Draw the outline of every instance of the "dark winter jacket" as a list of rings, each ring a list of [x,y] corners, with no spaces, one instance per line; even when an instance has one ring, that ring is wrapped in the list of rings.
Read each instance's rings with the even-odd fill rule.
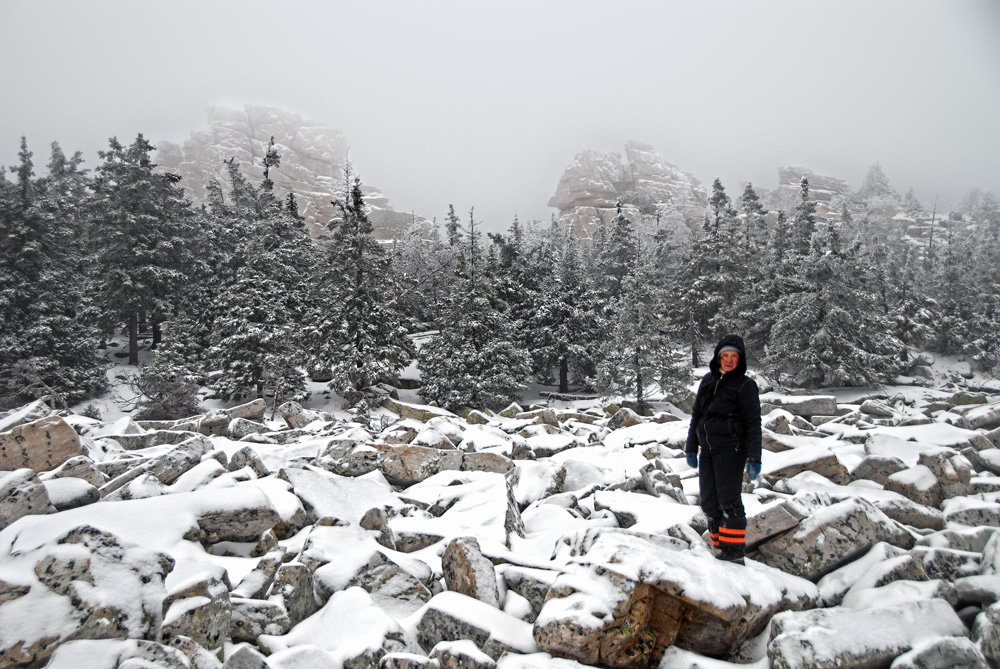
[[[699,445],[714,452],[723,449],[732,449],[744,452],[749,461],[761,462],[761,422],[759,392],[758,387],[754,380],[746,376],[746,352],[743,340],[737,335],[726,335],[719,342],[709,366],[710,370],[701,380],[696,396],[686,446],[687,452],[697,452]],[[740,358],[737,368],[725,375],[721,372],[719,350],[726,346],[734,346],[739,350]]]

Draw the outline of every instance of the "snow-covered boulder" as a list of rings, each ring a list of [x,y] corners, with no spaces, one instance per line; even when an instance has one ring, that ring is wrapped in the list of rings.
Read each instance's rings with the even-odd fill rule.
[[[51,502],[46,487],[34,471],[28,468],[23,468],[13,471],[0,471],[0,529],[4,529],[19,518],[29,515],[54,513],[56,509]]]
[[[835,415],[837,411],[837,404],[836,397],[829,395],[787,395],[772,392],[761,394],[760,399],[762,405],[773,405],[795,415],[807,418],[817,415]]]
[[[964,415],[972,429],[980,429],[991,430],[1000,427],[1000,402],[977,407],[965,413]]]
[[[888,477],[884,485],[885,489],[902,495],[918,504],[935,507],[939,506],[944,498],[939,481],[930,468],[919,464],[895,473]]]
[[[807,447],[797,448],[767,456],[763,458],[761,477],[772,485],[778,481],[792,477],[802,472],[807,471],[818,474],[835,483],[844,484],[850,482],[850,475],[847,469],[828,446],[817,445]]]
[[[162,625],[161,636],[166,643],[177,637],[182,636],[190,638],[204,648],[215,649],[229,641],[232,613],[228,586],[212,574],[204,574],[181,585],[171,592],[165,602],[167,608]]]
[[[242,642],[255,643],[258,637],[265,634],[272,635],[281,635],[285,633],[293,626],[287,611],[281,603],[260,599],[246,599],[238,597],[231,597],[230,602],[231,606],[230,625],[228,632],[230,639],[237,643]]]
[[[1000,527],[1000,503],[971,498],[961,497],[945,501],[943,508],[946,522],[974,527],[981,526]]]
[[[779,536],[760,545],[757,550],[763,562],[786,572],[814,581],[862,554],[881,540],[907,548],[913,547],[914,537],[869,502],[860,498],[850,498],[814,512],[793,531]]]
[[[748,510],[747,514],[746,541],[748,550],[761,543],[773,537],[783,533],[797,526],[807,515],[806,511],[793,501],[787,500],[776,500],[754,510]]]
[[[155,667],[163,669],[193,669],[190,659],[179,649],[150,640],[140,639],[86,639],[71,641],[59,646],[45,666],[49,669],[115,669],[119,667]],[[216,666],[222,665],[216,659]]]
[[[944,600],[934,599],[860,611],[838,607],[806,611],[778,613],[772,621],[767,653],[769,664],[774,669],[789,669],[801,667],[829,668],[855,666],[887,666],[898,656],[912,649],[916,644],[939,637],[965,636],[965,627],[952,608]]]
[[[160,630],[166,593],[163,580],[173,567],[174,561],[164,554],[121,542],[115,535],[87,526],[79,526],[48,542],[16,549],[4,558],[0,579],[3,595],[0,599],[0,666],[39,662],[51,654],[60,644],[73,639],[118,638],[156,638]],[[4,536],[3,545],[10,546],[12,536]]]
[[[282,606],[287,612],[292,623],[297,624],[314,614],[319,607],[314,592],[313,574],[309,568],[300,562],[291,561],[280,565],[277,570],[267,593],[267,599]]]
[[[885,486],[889,477],[896,473],[907,469],[907,464],[897,457],[880,455],[866,455],[850,472],[851,481],[862,480],[869,480]]]
[[[314,422],[328,422],[332,420],[332,416],[324,412],[315,411],[303,408],[299,403],[292,401],[281,404],[278,408],[278,412],[289,428],[296,429],[304,428]]]
[[[411,622],[415,622],[418,642],[422,648],[429,650],[444,641],[470,640],[489,657],[496,659],[506,652],[521,653],[533,653],[539,650],[532,636],[532,625],[485,603],[457,592],[446,591],[436,595],[423,607],[412,615]]]
[[[815,605],[819,591],[809,582],[749,560],[746,567],[717,561],[696,534],[692,543],[659,535],[639,535],[617,530],[598,531],[580,547],[578,555],[554,582],[534,627],[535,638],[542,650],[588,663],[616,666],[644,666],[657,661],[670,644],[712,656],[725,656],[764,629],[770,617],[780,610],[795,610]]]
[[[961,454],[945,449],[941,449],[922,453],[918,459],[918,465],[926,466],[934,475],[940,486],[942,497],[946,499],[968,494],[969,483],[974,472],[971,463]]]
[[[68,477],[61,477],[42,481],[50,501],[57,511],[70,509],[94,503],[101,499],[100,490],[85,480]]]
[[[456,641],[442,641],[435,645],[429,652],[429,657],[437,662],[442,669],[450,668],[473,669],[494,669],[497,665],[496,661],[477,647],[471,640],[458,640]]]
[[[500,605],[500,597],[495,569],[493,563],[483,555],[476,537],[457,537],[448,544],[442,557],[442,569],[447,589],[469,596],[496,607]]]
[[[526,536],[524,522],[510,485],[504,475],[487,472],[442,472],[402,491],[402,497],[427,505],[428,515],[398,516],[390,519],[390,525],[399,545],[400,538],[413,533],[449,538],[472,535],[476,536],[486,555],[492,555],[505,546],[509,547],[513,538]]]
[[[257,641],[273,655],[275,662],[279,661],[281,655],[296,647],[312,647],[321,652],[317,655],[326,659],[330,666],[363,666],[374,667],[385,654],[396,652],[412,652],[418,650],[414,641],[396,620],[382,610],[361,587],[353,587],[335,594],[316,614],[305,619],[285,634],[280,636],[264,635]],[[302,664],[298,666],[328,666],[319,662]]]
[[[99,471],[90,457],[82,455],[70,458],[52,470],[39,475],[42,480],[48,480],[65,477],[81,479],[98,488],[104,485],[107,481],[107,477]]]
[[[17,425],[6,431],[0,433],[0,470],[11,470],[23,468],[29,468],[37,472],[48,471],[60,465],[71,458],[85,454],[79,436],[70,424],[60,416],[51,415],[26,423]]]
[[[897,657],[891,665],[890,669],[924,669],[939,668],[986,669],[990,666],[982,652],[973,641],[965,637],[959,637],[955,636],[932,639],[915,644],[913,649]]]

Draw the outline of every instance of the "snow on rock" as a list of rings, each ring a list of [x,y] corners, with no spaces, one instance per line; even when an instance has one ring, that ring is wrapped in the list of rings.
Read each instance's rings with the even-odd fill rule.
[[[296,646],[310,646],[327,654],[330,660],[350,666],[375,666],[385,653],[400,652],[412,652],[419,650],[413,638],[397,621],[382,610],[361,587],[353,587],[335,594],[316,614],[304,620],[285,634],[278,636],[264,635],[258,640],[261,645],[276,656]]]
[[[318,418],[298,427],[264,419],[262,402],[171,421],[138,424],[126,418],[108,423],[66,414],[85,452],[45,469],[1,472],[0,515],[21,504],[0,533],[0,648],[7,663],[40,662],[53,651],[64,665],[218,667],[220,650],[229,666],[259,669],[371,666],[579,667],[589,663],[676,666],[769,666],[784,662],[822,666],[853,655],[852,637],[881,665],[920,666],[920,662],[977,662],[977,650],[992,663],[1000,659],[1000,479],[1000,452],[983,433],[956,426],[994,405],[990,393],[955,406],[936,401],[949,394],[913,386],[878,395],[838,392],[850,404],[806,409],[812,424],[787,408],[811,398],[793,395],[769,416],[763,479],[743,488],[750,550],[745,567],[714,559],[698,503],[698,479],[682,458],[689,421],[644,418],[585,399],[462,416],[390,399],[371,421],[309,405]],[[867,627],[851,620],[916,621],[907,639],[869,640]],[[0,418],[9,430],[47,417],[48,408],[29,405]],[[794,633],[774,631],[778,621],[797,611],[829,614]],[[128,621],[127,639],[100,641],[104,616]],[[92,532],[120,546],[87,548],[64,540],[74,532]],[[971,642],[954,627],[955,616],[976,629]],[[837,644],[822,636],[824,625],[839,632]],[[126,575],[110,586],[111,572]],[[955,425],[941,422],[945,408]]]
[[[769,404],[780,408],[794,415],[808,418],[818,415],[834,415],[837,411],[837,400],[835,396],[829,395],[790,395],[772,392],[761,394],[760,399],[762,405]]]
[[[0,431],[0,470],[11,470],[21,468],[28,468],[38,471],[50,470],[73,457],[83,455],[84,451],[80,438],[72,426],[59,416],[52,415],[30,422],[17,425],[5,431]]]
[[[192,669],[190,661],[181,650],[157,642],[140,639],[119,640],[113,639],[104,640],[74,640],[59,646],[45,666],[50,669],[116,669],[120,667],[158,667],[164,669]],[[222,665],[216,659],[216,666]]]
[[[814,472],[836,483],[846,484],[851,480],[848,470],[840,461],[835,453],[824,443],[825,439],[809,438],[801,438],[809,440],[806,446],[788,450],[762,458],[762,468],[761,475],[764,480],[772,484],[779,480],[792,477],[804,471]]]
[[[762,630],[776,611],[811,607],[818,599],[818,589],[811,583],[750,561],[746,567],[713,560],[696,534],[693,545],[679,539],[664,540],[655,535],[642,536],[617,530],[604,530],[587,541],[582,552],[556,580],[535,623],[535,637],[540,647],[551,653],[571,657],[588,664],[643,665],[657,660],[670,644],[710,655],[725,655]]]
[[[495,659],[506,652],[523,653],[533,653],[539,650],[532,636],[532,628],[530,624],[476,599],[454,592],[446,591],[436,595],[423,607],[406,620],[406,624],[416,630],[417,639],[422,648],[430,649],[442,641],[472,640],[484,653]]]
[[[442,557],[442,566],[445,582],[448,589],[474,598],[496,607],[500,607],[500,597],[494,565],[483,555],[475,537],[458,537],[449,542]]]
[[[973,641],[964,637],[942,637],[915,644],[913,649],[897,657],[891,665],[891,669],[925,669],[931,667],[974,669],[986,669],[990,666],[982,652]]]
[[[805,611],[780,613],[772,619],[770,640],[767,653],[770,666],[776,669],[789,669],[796,667],[886,666],[897,656],[912,649],[916,644],[941,637],[964,636],[967,630],[952,608],[943,600],[933,599],[860,611],[838,607]]]
[[[525,536],[524,524],[509,484],[504,475],[488,472],[442,472],[405,489],[401,494],[405,498],[417,500],[429,509],[426,515],[397,516],[389,522],[395,534],[406,532],[425,532],[450,539],[459,536],[476,536],[488,555],[509,545],[512,536]]]
[[[111,533],[84,524],[54,537],[53,541],[12,550],[0,566],[0,666],[37,662],[50,655],[61,642],[79,638],[155,638],[160,631],[166,594],[164,579],[174,566],[173,560],[166,555],[124,541]],[[0,545],[9,546],[16,541],[17,525],[0,534]]]
[[[393,492],[391,486],[370,478],[344,477],[316,468],[289,468],[281,469],[280,478],[288,481],[295,496],[301,500],[313,521],[321,518],[338,519],[351,524],[357,524],[370,508],[399,509],[405,506]]]
[[[850,498],[814,512],[793,531],[761,544],[757,550],[765,563],[782,570],[814,581],[840,566],[858,557],[879,541],[883,541],[909,548],[915,543],[913,536],[869,502],[859,498]]]
[[[52,513],[56,510],[51,501],[46,487],[33,470],[25,467],[14,471],[0,471],[0,529],[4,528],[20,518],[31,515]]]

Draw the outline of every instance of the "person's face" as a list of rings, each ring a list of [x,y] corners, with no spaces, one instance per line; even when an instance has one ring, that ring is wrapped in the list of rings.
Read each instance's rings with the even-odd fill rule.
[[[720,353],[720,365],[722,373],[727,373],[735,370],[739,362],[739,352],[728,350]]]

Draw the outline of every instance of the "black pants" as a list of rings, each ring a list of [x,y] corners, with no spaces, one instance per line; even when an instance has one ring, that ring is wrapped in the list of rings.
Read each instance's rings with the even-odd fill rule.
[[[746,517],[741,497],[743,476],[746,460],[745,451],[738,451],[733,443],[727,440],[714,448],[702,444],[699,462],[699,479],[701,502],[701,507],[708,519],[710,532],[715,546],[728,553],[732,552],[742,555],[745,545]]]

